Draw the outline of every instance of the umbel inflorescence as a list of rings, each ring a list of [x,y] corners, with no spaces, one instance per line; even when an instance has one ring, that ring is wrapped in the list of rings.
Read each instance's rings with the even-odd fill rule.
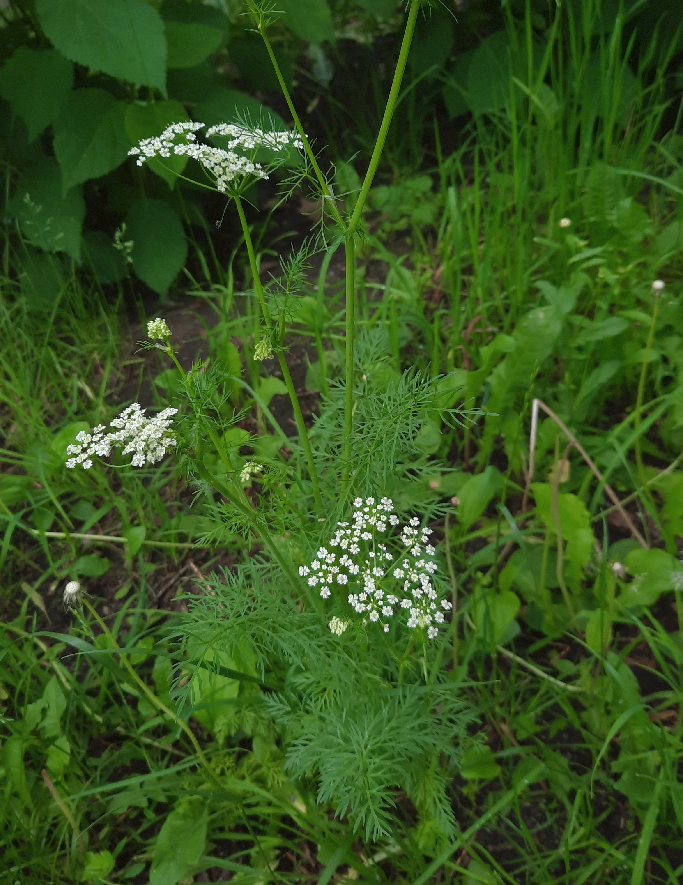
[[[172,155],[189,157],[198,161],[215,184],[216,190],[225,193],[249,177],[267,179],[269,170],[277,167],[288,154],[291,146],[303,152],[303,143],[299,134],[288,132],[266,131],[261,128],[235,124],[218,124],[207,129],[205,137],[224,137],[228,139],[227,149],[197,142],[196,132],[204,127],[203,123],[188,121],[170,124],[159,136],[145,139],[129,151],[129,155],[137,156],[137,165],[142,165],[148,160],[156,157],[167,158]],[[257,152],[264,148],[279,155],[279,160],[270,160],[265,166],[255,159]]]
[[[109,423],[112,431],[107,432],[105,425],[97,425],[91,433],[80,431],[76,438],[76,443],[67,447],[67,454],[71,456],[66,463],[67,469],[81,466],[85,469],[92,467],[92,456],[108,457],[112,449],[121,447],[124,455],[132,453],[132,466],[142,466],[160,461],[167,449],[176,444],[176,438],[171,429],[171,418],[179,411],[174,408],[167,408],[150,419],[138,403],[134,403]]]
[[[377,504],[372,496],[365,499],[355,498],[351,522],[339,522],[335,533],[326,546],[320,547],[310,566],[301,566],[299,572],[311,587],[319,588],[320,597],[329,598],[334,590],[343,590],[353,611],[363,616],[363,622],[381,622],[386,633],[390,630],[388,620],[401,610],[407,614],[407,626],[412,629],[425,628],[429,639],[436,637],[439,624],[444,623],[444,613],[451,609],[451,602],[439,598],[433,581],[437,570],[434,547],[429,543],[430,528],[419,528],[419,520],[414,518],[396,534],[388,534],[400,524],[391,499],[385,497]],[[331,631],[341,636],[343,621],[335,617],[330,625]]]

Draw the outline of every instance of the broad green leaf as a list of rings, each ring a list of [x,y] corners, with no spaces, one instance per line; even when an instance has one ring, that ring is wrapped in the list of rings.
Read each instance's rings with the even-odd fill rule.
[[[438,423],[430,419],[426,419],[422,424],[415,438],[414,444],[417,450],[425,454],[433,454],[439,449],[441,442],[441,431]]]
[[[46,766],[48,771],[53,778],[61,778],[63,775],[69,763],[71,756],[71,748],[70,743],[66,735],[62,733],[57,739],[50,743],[48,748]]]
[[[202,856],[205,847],[208,816],[208,805],[199,797],[183,798],[177,806],[168,816],[162,826],[154,846],[154,852],[150,872],[149,885],[177,885],[180,879],[186,877]]]
[[[574,346],[577,347],[597,341],[601,341],[606,338],[613,338],[628,329],[629,325],[628,321],[621,317],[609,317],[605,320],[602,320],[597,324],[594,319],[587,323],[586,328],[575,336],[574,341]]]
[[[129,105],[126,110],[124,126],[132,144],[137,145],[142,139],[154,137],[161,134],[169,125],[175,122],[185,122],[190,120],[183,105],[174,100],[146,103],[136,102]],[[160,159],[154,158],[145,161],[144,165],[161,177],[173,188],[179,175],[184,169],[188,161],[186,156],[173,155],[167,158]],[[136,161],[131,157],[131,163]]]
[[[589,400],[595,393],[607,384],[621,367],[621,362],[614,360],[609,360],[602,363],[594,369],[592,371],[582,384],[574,405],[575,410],[579,404]]]
[[[87,554],[78,558],[75,562],[72,567],[73,572],[79,576],[92,577],[99,577],[107,572],[112,565],[108,558],[100,556],[96,554]]]
[[[557,493],[557,507],[561,537],[567,542],[565,553],[570,581],[575,589],[579,585],[583,568],[587,565],[590,560],[595,542],[590,515],[584,503],[575,495],[568,493]],[[553,489],[549,483],[532,483],[531,488],[535,498],[539,515],[545,525],[550,531],[555,533],[557,529],[553,502]]]
[[[508,106],[510,100],[511,88],[510,38],[506,31],[498,31],[485,38],[472,55],[467,74],[467,96],[470,109],[475,115],[492,112]]]
[[[431,69],[431,76],[437,75],[450,56],[453,43],[454,19],[452,13],[448,10],[438,7],[431,10],[428,16],[419,16],[410,50],[408,61],[414,75],[419,76]]]
[[[145,526],[132,526],[123,530],[122,533],[126,540],[126,546],[128,555],[133,556],[139,551],[145,538],[146,532]]]
[[[27,126],[29,143],[55,120],[68,99],[73,86],[73,64],[56,50],[30,50],[21,45],[0,70],[0,95],[11,103],[13,111],[23,119]]]
[[[324,41],[334,42],[335,37],[334,26],[330,9],[326,0],[279,0],[277,7],[283,14],[283,18],[294,33],[300,38],[309,42],[318,44]]]
[[[86,854],[84,867],[79,877],[80,881],[86,882],[94,880],[99,880],[106,879],[114,868],[115,862],[111,853],[107,849],[99,852],[88,851]]]
[[[160,293],[165,293],[185,264],[187,253],[187,244],[182,224],[176,212],[162,200],[142,199],[133,205],[126,216],[127,235],[133,242],[132,257],[133,261],[132,265],[138,277],[151,288]]]
[[[168,47],[168,56],[167,65],[169,69],[182,69],[194,67],[216,52],[222,43],[224,35],[220,30],[198,23],[184,23],[168,21],[165,28]]]
[[[62,175],[57,161],[51,158],[44,158],[24,171],[17,184],[14,196],[10,203],[10,210],[19,221],[22,233],[31,244],[47,252],[66,252],[76,260],[80,260],[81,230],[85,214],[85,203],[78,188],[73,188],[64,194],[62,183]]]
[[[7,781],[19,796],[25,806],[32,808],[33,804],[27,784],[26,771],[24,761],[25,744],[19,736],[10,736],[2,745],[0,749],[0,757]]]
[[[462,885],[501,885],[502,881],[501,877],[487,865],[476,858],[472,858],[469,862],[466,872],[463,873]]]
[[[500,767],[496,761],[492,751],[488,746],[471,748],[463,753],[460,765],[460,775],[467,780],[489,780],[495,778],[500,772]]]
[[[612,634],[611,621],[608,615],[605,611],[595,610],[590,613],[585,629],[586,641],[589,648],[597,655],[602,655],[611,641]]]
[[[122,102],[117,102],[109,92],[98,88],[82,88],[74,92],[55,125],[54,150],[62,171],[64,191],[87,180],[103,176],[123,163],[131,146],[124,124],[126,105]]]
[[[500,593],[484,592],[477,593],[472,610],[472,617],[476,627],[478,636],[491,645],[499,644],[512,624],[520,608],[520,601],[516,594],[510,591],[505,591]]]
[[[662,593],[671,591],[675,584],[683,587],[683,570],[677,559],[665,551],[657,549],[646,550],[637,548],[625,556],[625,564],[634,577],[630,583],[624,586],[616,601],[620,609],[638,606],[650,606],[658,600]]]
[[[42,734],[46,738],[58,737],[62,732],[61,721],[61,717],[66,707],[66,699],[56,676],[52,676],[46,686],[43,695],[43,700],[46,705],[45,713],[41,725]]]
[[[36,12],[45,35],[66,58],[81,65],[137,85],[154,87],[165,95],[166,45],[163,22],[156,10],[142,0],[36,0]]]
[[[287,388],[283,380],[274,376],[269,376],[261,379],[255,391],[258,396],[267,406],[275,395],[287,395]]]
[[[460,501],[457,512],[458,520],[463,530],[467,529],[479,519],[494,496],[503,488],[503,478],[499,470],[493,466],[488,466],[483,473],[475,475],[468,479],[460,489],[458,496]]]

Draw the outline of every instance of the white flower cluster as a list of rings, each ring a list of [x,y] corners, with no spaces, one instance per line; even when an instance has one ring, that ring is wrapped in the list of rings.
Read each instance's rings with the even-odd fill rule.
[[[273,355],[273,350],[269,340],[266,338],[261,338],[254,347],[254,361],[262,361],[271,358]]]
[[[346,630],[350,625],[350,621],[344,621],[334,615],[330,621],[328,626],[331,632],[337,636],[341,636]]]
[[[196,132],[205,124],[193,122],[180,122],[169,125],[159,136],[141,140],[138,145],[129,151],[129,155],[138,156],[137,165],[143,165],[146,160],[156,157],[186,156],[196,159],[214,180],[217,190],[224,193],[228,190],[230,183],[250,175],[264,180],[269,177],[262,164],[254,161],[253,157],[236,153],[235,148],[252,153],[263,147],[280,152],[286,150],[291,146],[303,151],[302,139],[297,133],[283,132],[267,132],[259,128],[252,129],[234,124],[220,124],[207,129],[206,136],[225,136],[230,139],[227,150],[197,142]]]
[[[107,457],[113,447],[122,447],[122,454],[133,454],[131,462],[133,466],[142,466],[155,463],[161,459],[168,448],[176,444],[176,437],[170,429],[171,418],[179,410],[169,407],[150,419],[146,416],[138,403],[133,403],[116,418],[111,421],[110,426],[115,431],[106,433],[105,425],[97,425],[91,434],[82,431],[76,436],[77,443],[67,447],[67,454],[72,456],[66,463],[67,468],[74,468],[81,465],[86,469],[92,467],[92,456]]]
[[[168,341],[171,336],[171,332],[166,322],[163,318],[158,318],[148,322],[147,325],[148,337],[152,340]]]
[[[392,617],[397,609],[407,612],[407,626],[412,629],[426,627],[429,639],[438,635],[437,625],[444,623],[444,613],[453,607],[447,600],[439,600],[432,580],[437,568],[434,558],[435,550],[429,542],[430,528],[418,528],[419,520],[413,517],[400,531],[400,547],[395,536],[390,548],[379,538],[399,524],[391,499],[385,497],[378,503],[370,496],[368,499],[355,498],[351,522],[340,522],[327,547],[321,547],[310,567],[301,565],[299,572],[311,587],[319,587],[322,598],[330,597],[334,584],[349,588],[348,602],[355,612],[364,616],[363,621],[375,622]],[[389,624],[383,620],[384,632],[389,632]]]
[[[244,484],[248,483],[253,475],[260,473],[263,469],[263,465],[259,463],[251,461],[246,461],[240,473],[240,481]]]

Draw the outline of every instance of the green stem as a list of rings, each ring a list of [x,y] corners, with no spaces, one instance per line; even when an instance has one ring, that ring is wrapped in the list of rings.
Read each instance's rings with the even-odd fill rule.
[[[396,106],[414,32],[421,0],[412,0],[394,76],[381,125],[365,177],[350,220],[345,232],[346,268],[346,382],[344,433],[342,448],[342,499],[347,495],[350,476],[353,426],[355,302],[355,237],[359,228],[363,209],[379,163]]]
[[[360,223],[362,211],[379,164],[395,109],[415,28],[418,13],[422,0],[411,0],[411,4],[401,47],[391,88],[383,118],[367,172],[362,185],[354,210],[347,229],[347,237],[356,233]]]
[[[284,382],[290,398],[301,443],[304,449],[313,488],[314,499],[319,512],[322,512],[322,500],[319,487],[316,467],[312,449],[300,405],[289,369],[282,351],[278,350],[277,355]],[[264,321],[269,332],[272,332],[272,320],[266,302],[264,289],[261,282],[250,232],[240,197],[235,195],[235,202],[240,220],[247,249],[254,286],[259,300]]]
[[[354,368],[355,292],[355,243],[352,235],[345,241],[345,248],[346,320],[345,355],[346,370],[345,393],[344,432],[342,446],[342,476],[341,495],[343,501],[347,494],[350,476],[352,449],[353,420],[354,380]]]
[[[323,198],[328,205],[329,211],[341,230],[345,230],[345,224],[337,208],[334,195],[331,191],[326,179],[320,168],[300,120],[267,35],[267,26],[263,12],[250,0],[246,0],[263,40],[269,56],[281,90],[287,104],[298,133],[301,137],[304,149],[320,187]]]
[[[645,477],[642,453],[640,429],[642,408],[649,358],[654,338],[661,299],[658,290],[653,289],[654,299],[653,313],[644,352],[639,381],[634,415],[635,445],[635,455],[639,484],[650,501],[651,497],[649,493],[647,481]]]

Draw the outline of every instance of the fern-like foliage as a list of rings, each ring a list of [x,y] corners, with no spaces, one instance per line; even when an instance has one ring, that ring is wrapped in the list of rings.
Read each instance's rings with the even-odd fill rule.
[[[427,420],[436,413],[449,420],[455,411],[442,408],[443,398],[438,388],[438,381],[418,372],[397,373],[385,359],[389,349],[386,330],[380,328],[360,337],[358,345],[353,440],[351,458],[353,494],[362,496],[387,487],[389,477],[419,476],[428,464],[428,457],[419,450],[418,435]],[[323,400],[321,412],[313,431],[317,459],[323,476],[325,465],[336,463],[341,471],[340,442],[343,434],[345,389],[341,382],[331,384],[329,397]]]
[[[391,835],[392,810],[395,805],[397,790],[403,790],[410,796],[427,825],[445,842],[455,834],[455,817],[446,791],[449,775],[456,771],[460,745],[466,738],[466,727],[473,719],[449,691],[412,686],[404,690],[387,689],[368,694],[366,685],[356,685],[363,693],[348,692],[343,702],[322,708],[307,701],[289,701],[281,695],[267,697],[267,704],[273,718],[285,727],[289,745],[285,766],[295,778],[318,777],[318,803],[333,803],[337,815],[348,815],[357,829],[362,829],[367,840],[376,840]]]

